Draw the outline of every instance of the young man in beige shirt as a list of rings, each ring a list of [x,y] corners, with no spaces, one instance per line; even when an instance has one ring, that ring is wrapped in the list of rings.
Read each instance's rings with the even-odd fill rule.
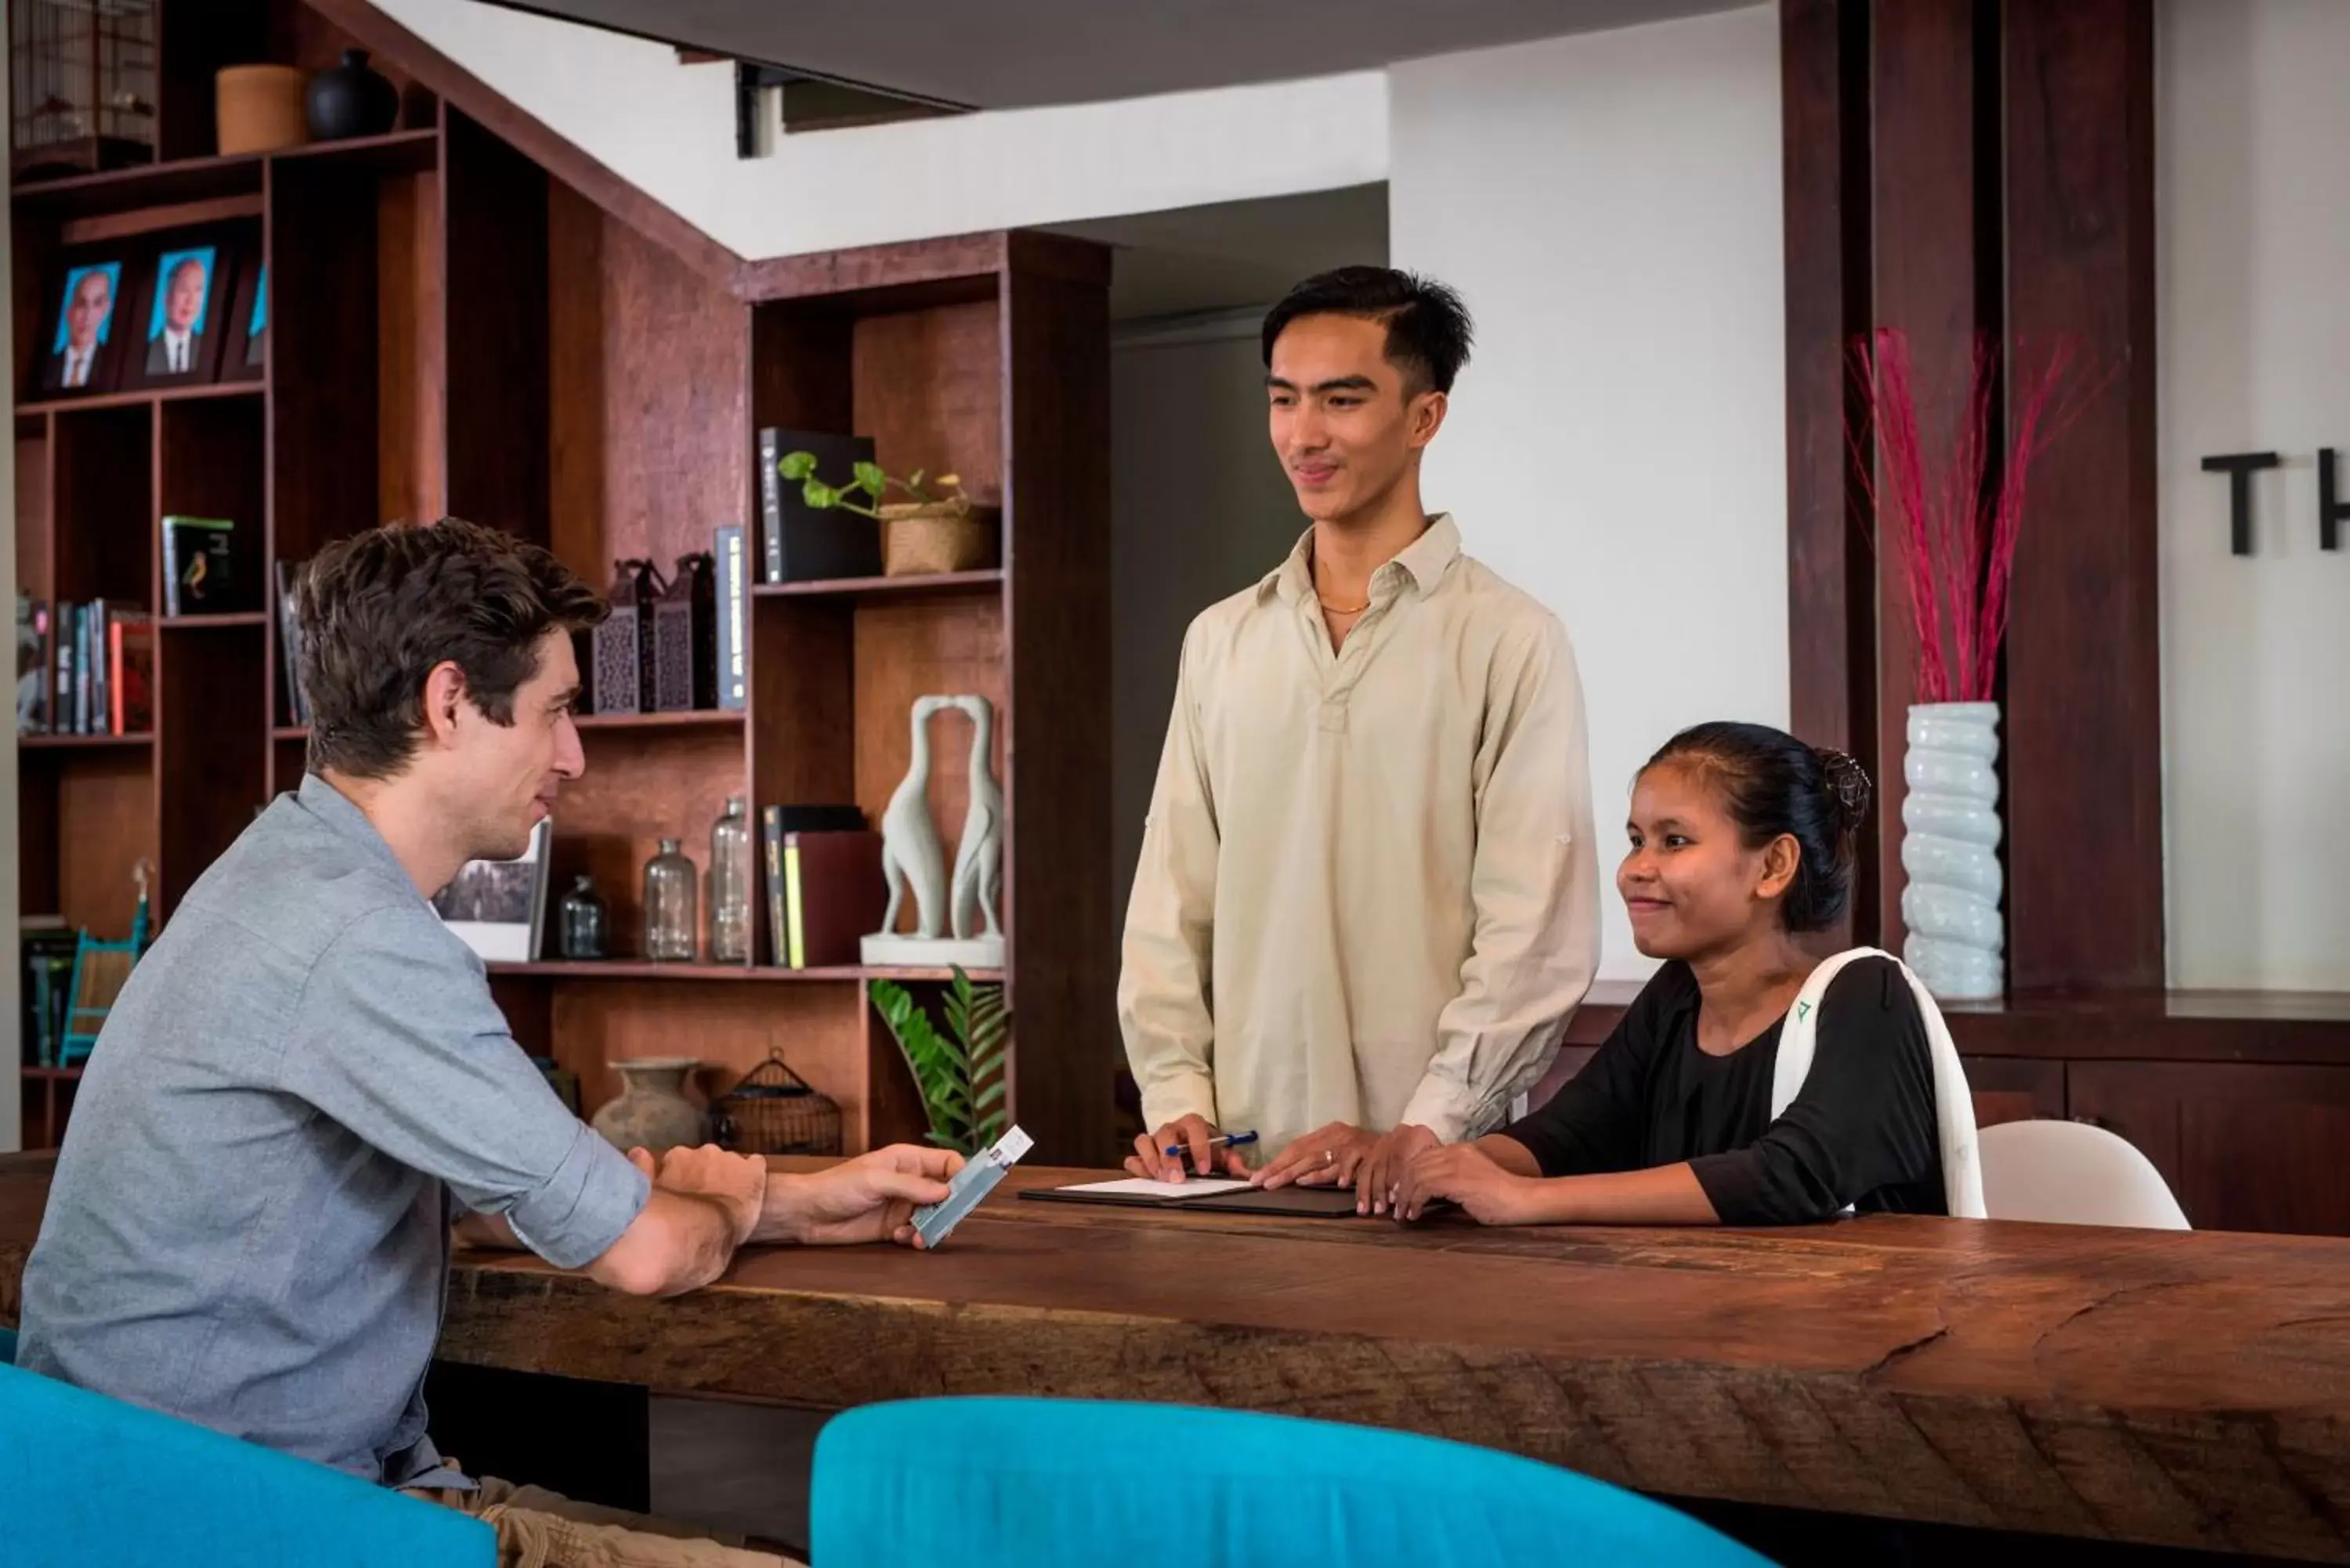
[[[1597,884],[1581,686],[1565,631],[1550,611],[1462,553],[1455,523],[1422,506],[1419,470],[1470,346],[1471,324],[1458,296],[1443,286],[1386,268],[1348,267],[1303,282],[1269,314],[1263,330],[1272,442],[1313,525],[1281,567],[1191,625],[1126,926],[1119,1018],[1147,1127],[1128,1168],[1163,1180],[1257,1165],[1218,1137],[1255,1133],[1259,1181],[1353,1185],[1362,1212],[1381,1212],[1411,1157],[1492,1129],[1540,1075],[1591,979],[1597,954]]]

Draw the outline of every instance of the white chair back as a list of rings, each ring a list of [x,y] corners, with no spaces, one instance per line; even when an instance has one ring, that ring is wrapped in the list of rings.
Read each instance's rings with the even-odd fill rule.
[[[1989,1219],[2176,1230],[2191,1229],[2181,1207],[2151,1161],[2125,1138],[2097,1126],[2067,1120],[2036,1119],[2004,1123],[1981,1129],[1979,1144],[1985,1206]]]

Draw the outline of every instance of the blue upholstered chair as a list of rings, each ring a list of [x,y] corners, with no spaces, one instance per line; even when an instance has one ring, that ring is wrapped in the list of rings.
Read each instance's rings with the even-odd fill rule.
[[[967,1568],[1093,1568],[1101,1563],[1271,1563],[1427,1568],[1530,1563],[1754,1568],[1766,1560],[1669,1507],[1567,1470],[1482,1449],[1392,1431],[1222,1410],[1119,1403],[977,1398],[904,1401],[854,1409],[827,1423],[816,1443],[812,1486],[811,1558],[821,1568],[896,1568],[920,1563]]]
[[[0,1557],[10,1568],[285,1568],[325,1563],[386,1568],[494,1568],[496,1537],[488,1524],[325,1468],[10,1366],[0,1368]]]

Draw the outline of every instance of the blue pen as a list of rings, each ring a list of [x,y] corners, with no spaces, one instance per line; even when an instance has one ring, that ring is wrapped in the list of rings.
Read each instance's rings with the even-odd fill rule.
[[[1210,1147],[1243,1147],[1256,1142],[1259,1135],[1253,1130],[1220,1136],[1207,1141]],[[1189,1146],[1180,1144],[1167,1147],[1164,1152],[1170,1157],[1178,1157],[1183,1154]]]

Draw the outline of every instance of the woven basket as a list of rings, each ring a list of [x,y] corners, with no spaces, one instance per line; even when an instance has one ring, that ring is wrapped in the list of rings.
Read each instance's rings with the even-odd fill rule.
[[[963,495],[938,502],[880,506],[885,576],[917,576],[975,570],[997,565],[998,515],[996,508],[979,506]]]
[[[807,1085],[773,1053],[766,1061],[753,1069],[712,1106],[718,1143],[737,1152],[763,1155],[838,1156],[841,1152],[841,1115],[837,1104]]]

